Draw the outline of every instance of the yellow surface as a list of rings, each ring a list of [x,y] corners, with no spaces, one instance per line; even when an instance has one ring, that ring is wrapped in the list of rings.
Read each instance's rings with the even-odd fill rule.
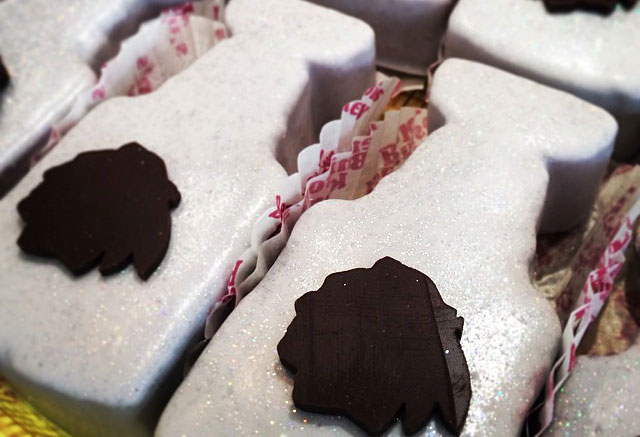
[[[68,437],[68,434],[49,421],[40,414],[14,391],[3,378],[0,377],[0,437],[18,437],[37,436],[56,437],[60,436]]]

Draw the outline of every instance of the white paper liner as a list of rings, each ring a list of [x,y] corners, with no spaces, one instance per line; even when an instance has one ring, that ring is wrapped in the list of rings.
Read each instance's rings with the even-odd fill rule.
[[[150,93],[157,89],[167,80],[184,70],[219,41],[227,38],[228,31],[224,22],[224,0],[205,0],[197,2],[187,2],[182,5],[164,9],[159,17],[143,24],[137,33],[123,42],[118,55],[102,67],[100,76],[96,84],[78,98],[66,116],[52,127],[50,136],[46,145],[31,158],[32,166],[57,145],[63,135],[79,122],[91,109],[108,98],[119,96],[136,96]]]
[[[227,292],[216,304],[207,318],[205,338],[210,339],[233,308],[261,281],[284,247],[295,224],[303,212],[315,204],[327,199],[357,199],[372,191],[380,180],[400,166],[427,136],[427,110],[416,108],[405,108],[385,112],[384,121],[378,121],[389,101],[400,86],[399,80],[391,77],[366,91],[361,99],[348,103],[343,107],[341,119],[326,124],[321,130],[319,143],[308,147],[301,151],[298,157],[298,173],[289,176],[276,190],[275,205],[260,216],[254,225],[251,238],[251,245],[237,261],[228,282]]]
[[[632,241],[634,223],[640,216],[640,202],[636,202],[625,216],[618,230],[601,256],[597,265],[589,274],[580,294],[579,298],[563,332],[560,356],[553,366],[547,378],[543,403],[535,408],[530,415],[537,414],[536,421],[538,425],[536,436],[542,435],[552,422],[554,418],[554,410],[555,396],[570,376],[575,366],[576,360],[576,351],[590,325],[596,320],[612,290],[616,278],[622,269],[625,262],[624,252]]]

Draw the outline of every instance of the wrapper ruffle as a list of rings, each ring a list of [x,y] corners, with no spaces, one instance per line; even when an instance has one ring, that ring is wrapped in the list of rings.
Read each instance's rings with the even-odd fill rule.
[[[343,107],[341,119],[326,124],[321,131],[319,143],[305,148],[298,156],[298,172],[288,177],[276,190],[275,205],[263,213],[255,223],[251,238],[251,245],[237,261],[228,282],[227,293],[216,303],[207,320],[204,339],[210,339],[235,306],[260,282],[285,246],[296,222],[304,212],[318,202],[330,199],[354,200],[372,191],[381,179],[395,170],[406,160],[427,135],[427,111],[421,108],[405,107],[385,112],[388,103],[400,86],[398,79],[386,79],[373,88],[367,90],[360,100],[348,103]]]
[[[120,51],[116,57],[104,65],[97,83],[89,90],[79,97],[65,117],[53,126],[47,145],[32,158],[32,165],[39,161],[43,156],[56,146],[63,135],[79,122],[82,117],[94,107],[106,99],[119,96],[136,96],[151,93],[157,89],[165,82],[185,69],[217,43],[228,37],[228,30],[224,22],[224,0],[205,0],[197,3],[191,2],[175,7],[165,9],[159,17],[144,24],[136,34],[123,42]]]

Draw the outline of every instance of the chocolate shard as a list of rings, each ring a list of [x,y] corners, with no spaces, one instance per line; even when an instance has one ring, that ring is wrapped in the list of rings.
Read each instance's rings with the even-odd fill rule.
[[[159,265],[168,249],[171,227],[171,210],[179,204],[181,197],[176,187],[168,178],[167,171],[163,160],[137,143],[129,143],[116,150],[101,150],[81,153],[73,160],[45,171],[42,182],[18,204],[18,212],[26,224],[17,242],[23,251],[32,255],[57,258],[75,275],[81,275],[98,265],[102,275],[114,274],[132,263],[141,279],[147,279]]]
[[[435,285],[426,275],[386,256],[369,269],[357,269],[330,275],[318,291],[306,293],[295,302],[296,315],[278,346],[281,363],[294,373],[293,401],[297,407],[311,412],[345,415],[371,435],[380,435],[399,418],[402,422],[404,433],[411,435],[425,427],[433,412],[451,432],[460,433],[466,419],[471,397],[470,377],[465,357],[460,345],[464,319],[456,316],[456,310],[444,303]]]
[[[634,226],[632,243],[627,251],[628,272],[625,283],[625,296],[627,308],[636,324],[640,327],[640,219],[637,219]]]
[[[8,86],[10,79],[8,72],[2,60],[2,58],[0,55],[0,92],[3,90]]]
[[[609,14],[613,12],[618,3],[628,9],[632,8],[637,2],[637,0],[544,0],[547,9],[552,12],[562,12],[571,11],[577,9],[589,10],[605,14]]]

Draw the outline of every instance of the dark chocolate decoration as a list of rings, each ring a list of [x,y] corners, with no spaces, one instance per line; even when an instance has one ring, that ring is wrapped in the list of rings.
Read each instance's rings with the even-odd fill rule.
[[[175,185],[169,180],[164,161],[158,156],[136,143],[129,143],[116,150],[110,149],[81,153],[67,163],[51,168],[44,173],[43,181],[24,199],[18,204],[18,211],[26,225],[17,242],[23,251],[33,255],[58,258],[74,275],[81,275],[98,265],[102,275],[113,274],[125,268],[132,262],[140,278],[147,279],[159,265],[168,249],[171,227],[171,210],[179,204],[181,197]]]
[[[552,12],[561,12],[570,11],[576,9],[582,9],[594,11],[606,14],[613,12],[618,3],[628,9],[632,8],[637,2],[637,0],[544,0],[547,9]]]
[[[640,218],[634,223],[634,229],[631,243],[625,256],[627,257],[627,267],[628,271],[625,284],[625,297],[628,311],[637,325],[640,326]]]
[[[2,57],[0,55],[0,92],[9,85],[9,75],[2,61]]]
[[[405,434],[412,435],[426,426],[433,412],[437,412],[441,421],[451,432],[460,433],[466,419],[471,396],[470,376],[460,342],[464,319],[456,316],[456,310],[444,303],[435,285],[426,275],[386,256],[369,269],[357,269],[329,275],[320,289],[302,296],[295,302],[296,316],[278,346],[278,354],[283,365],[294,373],[293,401],[298,408],[312,412],[345,415],[371,435],[380,435],[392,425],[397,417],[401,418]]]

